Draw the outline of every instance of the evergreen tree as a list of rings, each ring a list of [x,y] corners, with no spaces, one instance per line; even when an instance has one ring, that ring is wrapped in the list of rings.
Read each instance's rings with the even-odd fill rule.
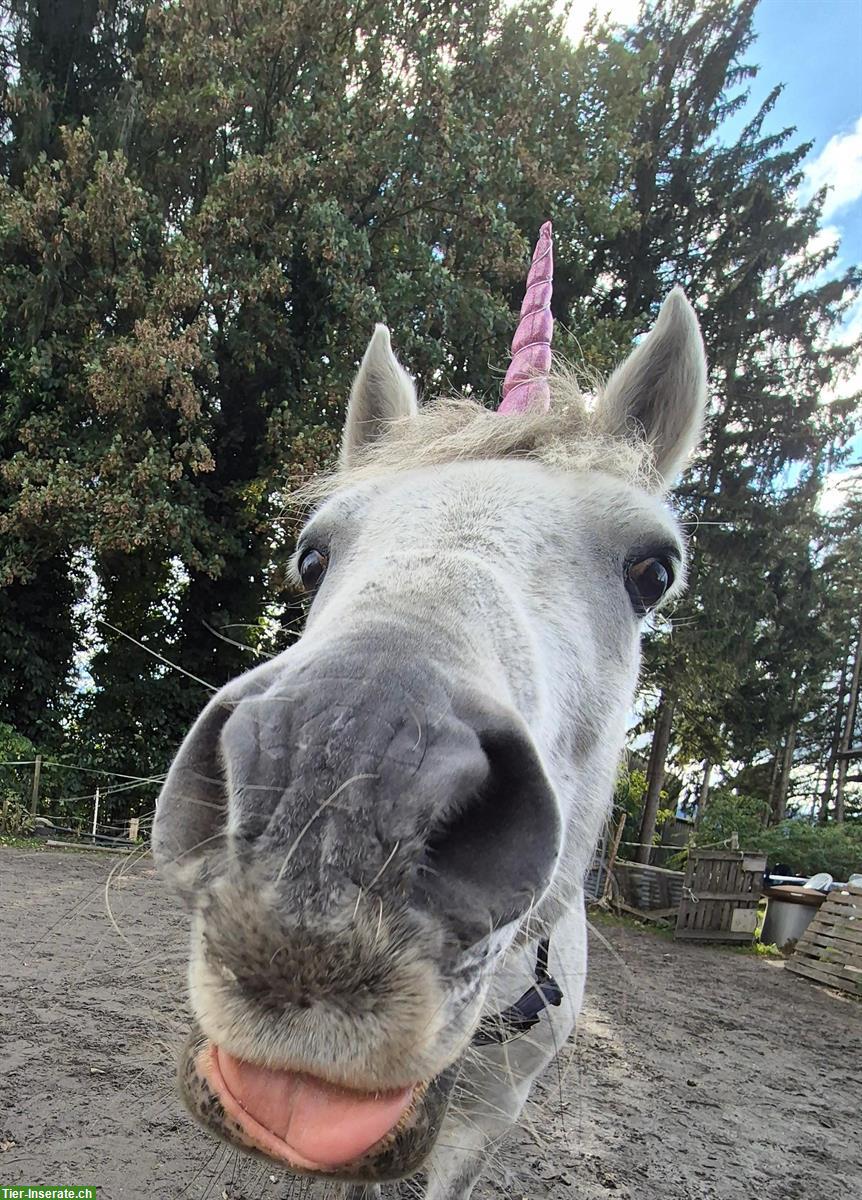
[[[626,220],[627,147],[638,83],[630,52],[618,43],[572,47],[547,3],[504,14],[497,4],[366,4],[360,20],[345,0],[299,5],[191,0],[182,6],[152,6],[142,32],[136,10],[110,10],[119,41],[83,5],[67,67],[93,111],[69,113],[49,104],[55,85],[37,74],[7,86],[10,103],[50,109],[50,131],[3,185],[3,342],[13,366],[4,407],[4,579],[15,586],[51,553],[95,576],[96,609],[111,626],[142,640],[198,678],[217,685],[253,662],[238,642],[264,638],[263,617],[291,604],[278,594],[278,565],[289,553],[289,530],[272,529],[292,485],[332,456],[353,371],[376,319],[391,323],[402,355],[429,388],[458,387],[494,396],[523,285],[524,265],[540,217],[554,216],[565,258],[581,263]],[[96,752],[108,743],[142,773],[164,762],[201,700],[200,688],[104,625],[90,671],[94,683],[66,731]],[[38,42],[42,10],[25,5],[17,14],[20,42]],[[101,94],[89,82],[98,55],[110,57]],[[570,303],[564,277],[559,314],[569,319],[577,298]],[[61,696],[68,652],[49,688]]]
[[[673,728],[683,726],[691,759],[720,759],[727,751],[726,709],[756,668],[751,651],[763,619],[770,556],[791,510],[810,511],[821,478],[849,427],[852,403],[821,404],[822,393],[851,359],[851,352],[826,342],[853,299],[860,277],[855,270],[825,284],[817,279],[835,255],[834,248],[811,251],[823,197],[799,209],[795,198],[808,145],[789,147],[792,130],[770,135],[762,130],[779,92],[775,89],[731,145],[722,145],[721,126],[748,98],[741,85],[756,73],[742,61],[751,45],[754,2],[661,0],[646,7],[627,41],[648,65],[648,81],[635,131],[636,157],[632,199],[638,222],[606,247],[605,260],[614,283],[605,304],[625,314],[647,313],[674,282],[682,283],[699,304],[711,370],[712,401],[700,457],[679,493],[683,516],[691,522],[694,566],[682,612],[693,617],[653,644],[649,656],[650,678],[660,693],[655,722],[655,744],[640,840],[650,844]]]
[[[822,283],[835,249],[811,253],[822,201],[796,205],[805,147],[765,130],[777,91],[729,145],[722,125],[744,102],[754,0],[655,0],[625,36],[595,26],[578,47],[567,42],[552,3],[371,3],[193,0],[176,6],[133,0],[47,0],[1,5],[0,68],[0,721],[80,762],[146,775],[159,773],[207,691],[289,641],[302,606],[281,581],[294,530],[287,500],[293,485],[333,457],[352,375],[375,321],[385,320],[425,392],[462,388],[495,403],[537,226],[555,220],[557,349],[605,372],[678,281],[699,306],[711,364],[712,401],[704,447],[679,499],[694,544],[691,588],[670,623],[659,623],[647,653],[648,681],[659,696],[643,840],[649,842],[666,759],[711,764],[774,807],[794,811],[803,784],[832,815],[858,616],[859,537],[851,506],[824,522],[816,503],[824,472],[838,468],[855,401],[820,402],[854,355],[829,341],[859,283],[856,272]],[[112,802],[118,815],[131,805],[123,792]]]

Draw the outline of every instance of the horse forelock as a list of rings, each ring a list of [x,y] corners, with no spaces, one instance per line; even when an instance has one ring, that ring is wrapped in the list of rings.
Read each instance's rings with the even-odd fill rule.
[[[574,370],[557,364],[550,380],[551,409],[500,414],[468,396],[447,396],[422,404],[417,414],[389,422],[385,436],[365,447],[356,465],[320,474],[301,486],[294,495],[300,502],[322,500],[342,488],[418,468],[472,460],[529,459],[564,473],[597,471],[609,474],[652,493],[660,490],[651,449],[634,427],[626,436],[610,436],[595,417],[596,407],[582,390]]]

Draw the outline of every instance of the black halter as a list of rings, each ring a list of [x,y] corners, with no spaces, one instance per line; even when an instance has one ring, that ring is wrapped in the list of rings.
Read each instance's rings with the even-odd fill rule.
[[[538,944],[535,973],[535,981],[525,993],[511,1006],[498,1013],[483,1019],[472,1040],[473,1045],[481,1046],[506,1043],[521,1036],[538,1023],[544,1009],[550,1005],[560,1006],[564,995],[556,981],[548,972],[549,937],[540,940]]]

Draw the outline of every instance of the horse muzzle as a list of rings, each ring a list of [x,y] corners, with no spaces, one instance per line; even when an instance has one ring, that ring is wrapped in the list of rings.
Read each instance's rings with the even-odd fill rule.
[[[196,1028],[184,1049],[179,1069],[181,1094],[189,1111],[206,1129],[247,1153],[272,1161],[293,1173],[358,1183],[396,1180],[414,1174],[432,1150],[444,1118],[459,1067],[456,1061],[434,1079],[391,1092],[364,1092],[284,1067],[266,1067],[239,1060],[210,1041]]]

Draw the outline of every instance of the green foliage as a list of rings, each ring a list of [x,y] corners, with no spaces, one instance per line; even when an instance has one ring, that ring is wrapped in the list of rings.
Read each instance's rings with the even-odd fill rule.
[[[851,873],[862,871],[862,826],[853,823],[817,825],[799,818],[786,820],[767,828],[765,824],[769,811],[767,803],[757,798],[718,789],[711,793],[708,805],[699,825],[694,845],[710,845],[730,839],[733,833],[738,834],[740,849],[765,852],[771,865],[782,863],[791,873],[806,877],[821,871],[828,871],[835,879],[845,881]]]
[[[25,803],[29,796],[29,790],[32,777],[32,767],[11,765],[20,762],[29,763],[36,757],[36,750],[32,742],[9,724],[0,721],[0,828],[12,834],[24,827],[27,810]]]
[[[27,730],[95,760],[105,753],[132,773],[160,770],[205,695],[202,689],[104,625],[89,640],[89,679],[82,695],[69,687],[74,652],[86,636],[75,621],[86,591],[89,611],[216,686],[255,661],[240,644],[265,613],[295,617],[293,602],[278,586],[278,567],[291,549],[278,525],[287,489],[333,456],[351,376],[374,322],[385,318],[396,331],[399,351],[422,382],[494,395],[523,284],[525,259],[540,220],[554,216],[561,260],[557,315],[599,366],[608,364],[630,332],[584,319],[594,273],[583,269],[626,222],[630,132],[640,78],[636,58],[619,40],[572,46],[548,3],[532,3],[515,13],[496,3],[365,4],[359,34],[353,4],[205,3],[145,7],[127,2],[109,4],[98,22],[88,7],[60,47],[47,48],[40,5],[16,7],[11,16],[3,170],[0,174],[0,326],[5,396],[0,422],[0,586],[6,587],[0,651],[16,668],[0,688],[0,712],[25,711]],[[33,611],[46,614],[46,629],[27,627]]]
[[[634,176],[635,223],[620,234],[615,250],[629,310],[639,311],[655,301],[669,275],[707,298],[703,324],[710,366],[711,404],[703,446],[679,493],[684,516],[692,523],[693,572],[674,624],[662,620],[647,650],[647,679],[674,704],[673,755],[677,764],[780,761],[789,743],[791,763],[820,763],[828,745],[836,679],[849,642],[848,625],[859,610],[858,578],[862,552],[858,535],[844,544],[843,567],[834,551],[838,532],[816,507],[824,471],[842,461],[859,398],[822,405],[823,386],[837,386],[858,359],[859,348],[822,337],[824,328],[835,328],[858,295],[860,271],[836,272],[833,251],[811,251],[820,216],[820,197],[800,209],[795,199],[806,146],[792,146],[789,132],[764,132],[778,94],[774,90],[731,145],[721,141],[721,121],[742,104],[755,69],[745,63],[752,44],[753,2],[682,2],[648,4],[628,43],[635,49],[654,49],[635,136],[645,151]],[[792,798],[792,769],[774,774],[767,768],[757,779],[777,821]]]
[[[776,945],[762,942],[758,940],[759,936],[759,931],[754,941],[737,945],[722,945],[723,949],[733,953],[765,958],[780,959],[786,957]]]
[[[616,822],[624,813],[626,818],[621,841],[620,857],[625,858],[630,856],[632,845],[637,840],[641,814],[647,787],[646,775],[639,769],[630,770],[626,765],[621,764],[615,786],[613,805],[614,818]]]
[[[621,816],[625,814],[625,823],[621,840],[620,857],[625,858],[631,857],[639,837],[642,812],[647,789],[647,778],[644,772],[638,768],[630,769],[626,764],[621,764],[615,785],[613,806],[614,820],[618,821]],[[663,828],[667,822],[673,819],[676,811],[674,807],[659,807],[656,819],[656,831],[653,836],[653,843],[657,845],[661,844]],[[667,801],[668,793],[663,790],[660,794],[660,801]]]
[[[836,249],[811,251],[822,201],[796,206],[804,147],[764,130],[777,92],[729,145],[721,123],[744,102],[755,0],[652,0],[631,32],[596,29],[574,46],[549,0],[385,3],[350,3],[196,0],[171,5],[65,2],[8,5],[0,64],[0,657],[0,718],[63,760],[145,776],[160,773],[208,691],[164,660],[215,686],[288,643],[302,607],[282,582],[294,528],[286,497],[295,483],[333,458],[350,381],[374,321],[385,319],[425,392],[462,388],[495,399],[536,230],[547,216],[555,220],[557,349],[606,372],[677,281],[699,301],[711,367],[712,404],[704,449],[680,494],[683,517],[692,523],[695,568],[672,641],[660,621],[646,659],[649,679],[674,699],[673,752],[679,760],[741,761],[766,795],[760,766],[794,729],[799,761],[818,762],[832,737],[829,706],[858,606],[859,523],[822,519],[815,506],[825,467],[840,462],[855,403],[819,401],[854,364],[853,352],[829,342],[859,284],[856,270],[822,282]],[[617,790],[633,842],[644,782],[635,771]],[[109,817],[152,807],[150,786],[105,800]]]
[[[655,845],[659,845],[661,841],[661,832],[666,824],[675,818],[676,812],[675,808],[671,807],[658,807],[656,818],[656,832],[653,839]],[[663,791],[660,794],[660,800],[667,798],[667,793]]]
[[[800,819],[788,820],[761,832],[757,847],[768,854],[770,863],[782,863],[789,867],[792,873],[807,877],[826,870],[838,881],[846,881],[851,874],[862,872],[862,827],[848,823],[841,825],[814,825]]]
[[[31,830],[32,824],[25,801],[28,781],[32,778],[32,768],[11,766],[17,762],[29,762],[35,758],[36,750],[31,741],[8,724],[0,722],[0,833],[8,837],[18,837]]]
[[[8,724],[0,722],[0,761],[13,760],[30,760],[35,758],[36,751],[32,742],[25,736]]]
[[[729,840],[733,834],[738,834],[740,847],[757,849],[763,837],[765,824],[768,816],[768,806],[762,799],[715,788],[710,794],[708,803],[699,823],[694,843],[703,846],[719,844]]]
[[[6,838],[20,838],[32,832],[33,822],[26,807],[7,795],[0,798],[0,833]]]
[[[638,769],[630,770],[625,766],[621,766],[616,782],[614,796],[614,807],[625,811],[633,815],[637,815],[643,802],[647,786],[647,781],[645,773]]]

